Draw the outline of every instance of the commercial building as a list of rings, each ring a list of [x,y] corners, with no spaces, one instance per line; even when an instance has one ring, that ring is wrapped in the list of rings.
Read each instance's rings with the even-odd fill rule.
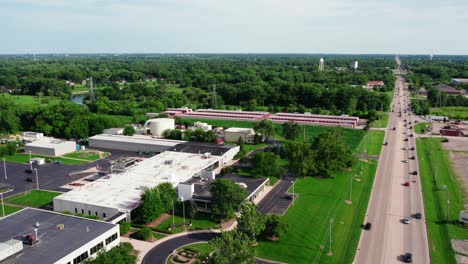
[[[0,262],[3,264],[21,264],[40,263],[75,264],[80,263],[90,257],[95,257],[99,250],[108,250],[120,244],[119,226],[111,223],[72,216],[44,210],[29,208],[25,208],[0,220]]]
[[[446,126],[441,129],[440,130],[440,134],[446,136],[463,136],[464,134],[461,128],[458,127],[453,125],[448,125],[450,126]]]
[[[175,188],[180,182],[184,182],[193,177],[197,177],[214,178],[215,171],[221,164],[222,158],[206,152],[199,154],[167,151],[160,154],[144,160],[124,171],[120,173],[114,173],[63,194],[54,198],[54,210],[58,212],[69,211],[73,213],[80,213],[86,215],[94,215],[112,222],[116,223],[124,219],[131,221],[131,212],[140,205],[140,198],[144,191],[165,182],[170,182]]]
[[[452,78],[451,81],[455,83],[460,85],[461,84],[468,84],[468,78]]]
[[[40,155],[49,156],[60,156],[72,152],[76,151],[76,143],[72,141],[69,141],[58,139],[47,137],[43,137],[36,140],[25,145],[25,152],[31,151],[31,153]]]
[[[198,210],[201,211],[210,212],[212,199],[210,183],[216,178],[209,178],[201,176],[201,177],[192,178],[185,182],[179,184],[178,189],[178,195],[180,200],[194,200]],[[245,200],[253,202],[265,189],[265,188],[269,183],[269,178],[261,178],[243,177],[233,174],[229,174],[222,177],[222,178],[231,180],[245,189],[247,195]]]
[[[149,136],[142,135],[126,136],[120,135],[100,134],[89,138],[89,146],[93,148],[98,148],[113,149],[129,151],[151,151],[156,153],[160,153],[167,150],[172,149],[175,145],[186,142],[185,141],[177,140],[160,139]]]
[[[232,160],[236,154],[240,151],[240,147],[238,146],[227,145],[217,144],[201,143],[195,142],[186,142],[177,145],[170,149],[171,151],[178,152],[186,153],[199,154],[209,153],[214,156],[220,156],[220,164],[223,165]]]
[[[242,138],[243,141],[247,143],[254,143],[255,131],[251,128],[237,128],[233,127],[224,130],[224,141],[231,142],[238,142],[239,138]]]
[[[269,119],[274,122],[282,123],[292,121],[299,123],[313,125],[338,126],[345,127],[349,127],[353,128],[358,125],[359,121],[359,117],[345,116],[319,115],[307,113],[302,114],[298,113],[278,113],[278,114],[270,116]]]
[[[442,84],[437,84],[432,87],[438,90],[443,93],[451,95],[459,95],[463,94],[463,92],[462,90],[458,90],[454,87],[448,85]]]
[[[23,135],[23,140],[26,144],[27,143],[33,142],[44,137],[43,133],[35,132],[24,132]]]

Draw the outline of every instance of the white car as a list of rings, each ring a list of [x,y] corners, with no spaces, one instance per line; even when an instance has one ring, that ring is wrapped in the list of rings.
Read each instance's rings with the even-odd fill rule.
[[[403,220],[403,223],[406,224],[410,224],[410,222],[411,222],[409,217],[405,217]]]

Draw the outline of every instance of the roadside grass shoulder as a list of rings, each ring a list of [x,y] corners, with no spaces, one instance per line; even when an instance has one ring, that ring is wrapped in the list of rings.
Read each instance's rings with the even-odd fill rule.
[[[351,170],[336,174],[333,178],[318,178],[308,177],[298,180],[295,184],[295,191],[299,195],[294,205],[290,207],[284,218],[289,226],[289,231],[277,241],[261,241],[256,250],[258,257],[290,263],[353,263],[359,241],[361,230],[361,226],[364,220],[377,167],[377,162],[372,160],[367,162],[359,161]],[[382,147],[383,135],[376,131],[367,132],[375,136],[375,141],[371,144],[366,144],[367,152],[379,154]],[[333,256],[325,255],[329,251],[328,240],[328,233],[329,221],[334,218],[332,226]],[[352,205],[344,202],[350,198],[350,184],[352,180]],[[363,140],[357,144],[364,145]]]
[[[430,123],[424,122],[420,122],[422,123],[418,123],[414,125],[414,129],[416,134],[424,134],[426,126]]]
[[[22,209],[22,208],[14,206],[8,205],[4,205],[5,215],[6,216],[18,211]],[[0,213],[2,213],[4,212],[1,212],[1,207],[0,209]],[[0,216],[4,216],[1,214],[0,214]]]
[[[99,159],[100,158],[98,153],[94,151],[84,150],[79,150],[77,151],[63,155],[64,158],[68,158],[81,159],[90,161],[94,161]]]
[[[464,209],[464,195],[462,187],[464,185],[453,175],[450,162],[447,155],[447,151],[443,150],[441,144],[442,138],[422,138],[416,140],[417,146],[419,163],[423,192],[426,222],[427,226],[431,261],[433,263],[456,263],[454,253],[451,244],[451,239],[468,239],[468,229],[457,225],[455,221],[459,219],[459,212]],[[447,213],[447,193],[450,201],[449,222],[446,221]],[[437,177],[434,176],[437,169]],[[446,190],[442,189],[445,184]]]
[[[32,190],[32,191],[28,193],[24,193],[7,198],[7,199],[4,200],[9,203],[21,206],[27,206],[40,208],[45,206],[51,204],[53,200],[53,198],[61,194],[62,193],[40,190]]]
[[[373,127],[378,128],[386,128],[388,123],[389,117],[388,113],[386,112],[379,112],[380,117],[381,116],[380,120],[378,119],[374,121]]]

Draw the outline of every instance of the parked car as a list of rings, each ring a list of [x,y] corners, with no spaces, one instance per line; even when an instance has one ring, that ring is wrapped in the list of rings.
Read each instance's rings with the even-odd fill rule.
[[[407,263],[412,263],[412,254],[410,253],[405,253],[404,257],[404,261]]]
[[[422,218],[422,214],[418,212],[419,213],[414,214],[414,217],[417,219],[421,219]]]
[[[405,217],[403,220],[403,223],[406,224],[410,224],[410,222],[411,222],[409,217]]]
[[[28,169],[25,170],[26,173],[32,174],[33,172],[33,170],[28,168]]]
[[[410,182],[408,181],[404,183],[404,187],[405,186],[409,187],[410,186]]]
[[[450,139],[445,138],[441,141],[445,143],[450,141],[448,140]]]
[[[25,179],[27,180],[25,181],[30,182],[35,182],[35,180],[33,178],[29,177]]]
[[[392,130],[396,130],[396,127],[393,127]]]
[[[415,150],[415,148],[413,147],[411,147],[410,150]]]
[[[371,230],[372,226],[373,225],[369,222],[368,222],[364,225],[364,229],[367,230]]]
[[[57,160],[53,163],[58,164],[62,164],[63,162],[59,160]]]
[[[401,162],[405,163],[408,163],[408,160],[404,160]]]

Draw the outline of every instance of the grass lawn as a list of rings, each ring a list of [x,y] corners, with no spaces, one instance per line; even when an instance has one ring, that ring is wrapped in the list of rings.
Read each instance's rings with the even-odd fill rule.
[[[153,232],[153,237],[157,239],[161,239],[167,236],[167,235],[156,232]]]
[[[86,150],[80,150],[64,155],[63,157],[73,158],[77,159],[81,159],[90,161],[94,161],[99,159],[100,158],[98,153],[94,151]]]
[[[28,193],[24,193],[7,198],[7,199],[4,200],[9,203],[24,206],[36,207],[38,208],[43,207],[51,203],[52,203],[54,197],[55,197],[61,194],[62,193],[39,190],[32,190],[32,191]]]
[[[377,116],[377,118],[374,122],[373,127],[378,128],[386,128],[388,122],[389,116],[387,112],[379,112],[379,115],[381,115],[381,119],[379,120]]]
[[[447,116],[451,118],[452,119],[463,120],[467,120],[468,118],[468,107],[442,107],[438,108],[430,108],[430,111],[431,115],[436,115]]]
[[[38,96],[22,95],[11,95],[7,93],[3,93],[2,96],[6,96],[14,99],[15,103],[15,104],[19,105],[28,106],[43,104],[46,104],[61,100],[61,99],[57,97],[47,96],[41,96],[39,104],[39,98]]]
[[[245,153],[247,154],[252,151],[262,147],[266,146],[268,145],[264,143],[258,144],[246,144],[245,142],[244,147]]]
[[[198,212],[195,217],[192,221],[192,226],[187,226],[187,230],[201,230],[214,228],[219,224],[214,222],[210,218],[211,215],[207,213]],[[169,232],[168,228],[173,224],[173,218],[175,224],[183,224],[183,219],[182,212],[178,213],[176,209],[176,215],[170,217],[153,229],[160,232],[175,234],[183,231],[183,227],[172,228]],[[190,221],[186,216],[185,222],[188,224]],[[187,212],[187,207],[186,210]]]
[[[258,257],[290,263],[353,263],[361,231],[360,225],[363,223],[377,166],[376,160],[368,162],[360,162],[354,166],[352,170],[340,173],[333,178],[327,178],[323,179],[308,177],[298,180],[295,185],[295,191],[299,196],[295,203],[288,211],[284,217],[289,226],[289,230],[279,241],[261,241],[256,250]],[[379,133],[375,133],[375,141],[371,144],[367,144],[367,151],[379,153],[382,146],[382,138]],[[328,248],[328,225],[331,218],[334,218],[333,227],[333,256],[327,256]],[[351,175],[359,180],[353,180],[352,205],[347,204],[343,201],[349,199],[350,181]],[[379,131],[368,131],[370,133]]]
[[[414,129],[416,134],[424,134],[424,133],[426,126],[430,123],[424,122],[420,122],[422,123],[417,123],[414,125]]]
[[[89,162],[90,161],[83,160],[79,160],[69,159],[62,157],[49,157],[38,155],[32,154],[31,157],[34,158],[49,158],[55,161],[59,160],[60,161],[64,164],[72,165],[81,164]],[[5,155],[7,156],[4,156],[8,162],[22,163],[29,163],[29,154],[21,153],[15,153],[15,154],[11,156]]]
[[[447,151],[441,149],[441,142],[442,138],[423,138],[417,140],[418,155],[423,191],[426,219],[427,226],[430,245],[430,255],[432,263],[455,263],[454,253],[449,240],[453,238],[464,239],[468,239],[468,229],[455,225],[452,221],[458,220],[460,211],[464,209],[464,196],[462,187],[463,183],[458,180],[451,172],[451,165],[447,156]],[[449,195],[450,202],[449,223],[446,222],[447,208],[447,192],[442,189],[442,185],[446,185]],[[435,167],[437,163],[437,183],[434,181]]]
[[[23,208],[17,207],[16,207],[8,205],[4,205],[5,215],[6,216],[18,211],[22,209]],[[0,216],[3,216],[3,212],[1,211],[1,207],[0,209]]]
[[[186,249],[192,251],[193,251],[204,254],[208,254],[212,252],[213,250],[213,248],[207,243],[195,243],[197,244],[192,244],[185,247],[182,249]]]
[[[365,146],[366,146],[367,154],[370,155],[378,155],[380,152],[383,142],[385,135],[384,131],[369,130],[367,134],[364,138],[361,145],[358,146],[355,152],[358,153],[363,153],[364,147]],[[377,144],[380,142],[382,144]]]

